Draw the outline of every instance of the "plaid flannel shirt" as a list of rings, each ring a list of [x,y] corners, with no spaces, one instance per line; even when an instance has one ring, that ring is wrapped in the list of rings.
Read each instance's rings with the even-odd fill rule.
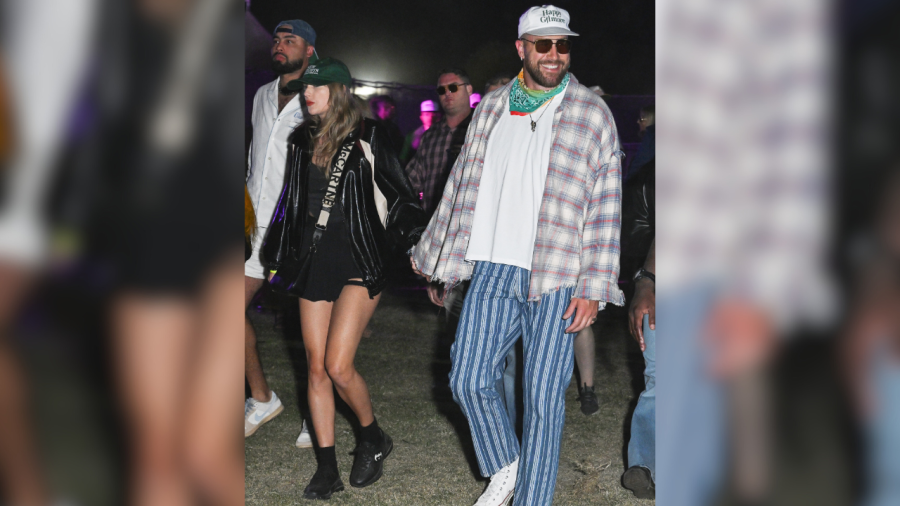
[[[418,150],[406,169],[407,174],[415,191],[421,194],[423,208],[428,216],[432,215],[439,202],[435,202],[436,190],[435,186],[443,179],[443,171],[447,164],[447,153],[450,146],[454,130],[450,128],[445,118],[424,133]]]
[[[561,104],[554,114],[552,129],[553,140],[534,249],[528,301],[540,300],[541,295],[566,287],[575,287],[573,297],[598,301],[601,310],[607,302],[624,306],[624,295],[618,287],[621,189],[621,151],[613,116],[601,98],[580,84],[572,75]],[[471,277],[474,264],[465,260],[489,135],[503,114],[508,114],[510,83],[485,97],[475,111],[462,151],[453,167],[437,211],[412,253],[416,266],[432,280],[446,283],[446,292],[461,281]]]

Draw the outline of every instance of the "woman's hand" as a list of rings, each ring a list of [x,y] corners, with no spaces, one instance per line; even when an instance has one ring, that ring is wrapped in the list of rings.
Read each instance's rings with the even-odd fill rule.
[[[277,271],[270,271],[268,275],[268,281],[271,282],[271,281],[274,276],[276,272]]]

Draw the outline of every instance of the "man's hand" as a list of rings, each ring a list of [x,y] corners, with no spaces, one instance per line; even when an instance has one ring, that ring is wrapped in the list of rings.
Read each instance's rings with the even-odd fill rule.
[[[424,278],[428,279],[428,276],[423,273],[418,269],[414,260],[412,256],[410,256],[410,262],[413,272],[418,275]]]
[[[635,291],[631,305],[629,309],[629,324],[630,332],[640,346],[642,353],[647,349],[644,340],[642,326],[644,314],[649,314],[649,325],[650,329],[655,330],[655,283],[648,278],[640,278],[635,285]]]
[[[570,303],[566,311],[562,317],[565,320],[575,315],[573,322],[565,331],[567,333],[577,333],[594,322],[598,311],[599,302],[591,300],[577,298],[573,298]]]
[[[443,284],[440,283],[430,282],[426,288],[429,298],[431,302],[438,306],[443,307]]]

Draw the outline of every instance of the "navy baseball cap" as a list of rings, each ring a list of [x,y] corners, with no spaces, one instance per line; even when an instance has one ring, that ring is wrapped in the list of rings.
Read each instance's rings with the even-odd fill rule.
[[[312,46],[315,46],[316,38],[316,31],[306,22],[298,19],[282,21],[277,25],[272,35],[279,33],[289,33],[301,37]]]

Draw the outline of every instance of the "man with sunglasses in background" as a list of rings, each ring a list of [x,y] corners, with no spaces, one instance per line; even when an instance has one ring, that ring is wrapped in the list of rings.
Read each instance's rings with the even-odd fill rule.
[[[450,171],[462,147],[471,117],[469,98],[473,91],[468,75],[464,70],[456,68],[442,70],[438,79],[437,92],[439,96],[439,101],[444,113],[444,119],[423,134],[419,149],[406,168],[411,184],[422,200],[422,207],[430,218],[438,204]]]
[[[451,289],[465,279],[471,279],[451,355],[450,382],[454,397],[468,419],[481,474],[492,479],[476,506],[524,505],[551,504],[556,482],[565,409],[565,392],[573,372],[573,336],[596,320],[597,312],[608,303],[624,306],[624,294],[618,289],[622,152],[612,114],[604,102],[569,73],[571,47],[568,11],[549,5],[529,9],[519,20],[516,48],[524,67],[516,79],[485,97],[472,120],[461,155],[453,167],[435,215],[412,253],[413,268],[420,274]],[[502,376],[505,356],[522,334],[524,346],[524,418],[521,448],[495,384]]]

